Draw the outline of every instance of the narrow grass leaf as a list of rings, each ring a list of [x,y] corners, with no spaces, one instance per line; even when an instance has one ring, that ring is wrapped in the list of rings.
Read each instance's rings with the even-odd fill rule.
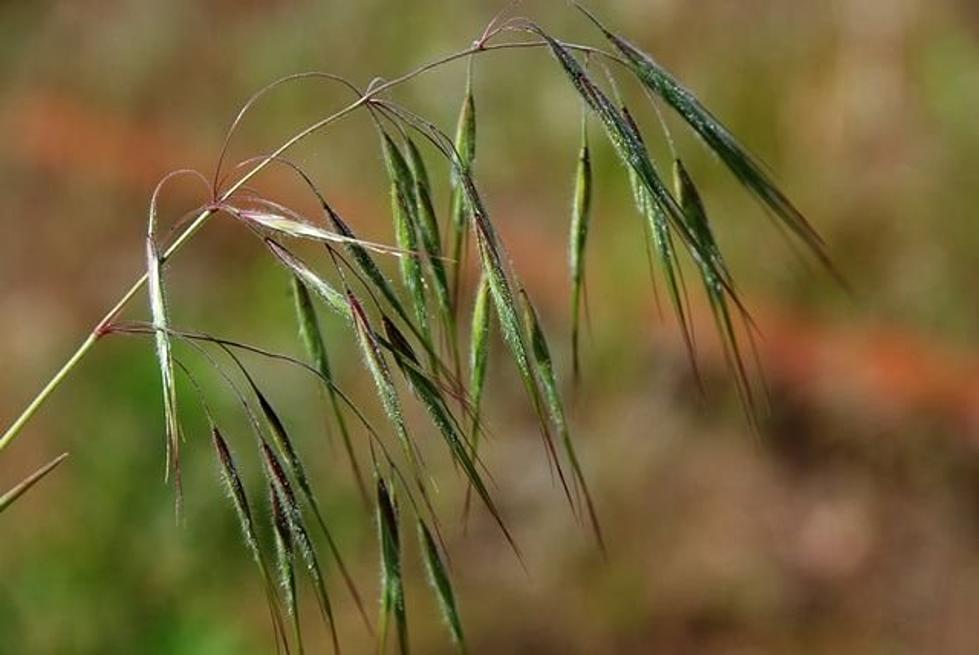
[[[298,277],[292,276],[291,281],[301,339],[313,365],[319,372],[325,382],[332,382],[333,378],[326,346],[315,308],[307,288]],[[330,401],[332,410],[355,481],[365,502],[368,502],[367,490],[353,446],[351,436],[334,385],[326,383],[324,387]]]
[[[435,591],[442,615],[449,629],[453,642],[456,646],[459,653],[463,654],[467,652],[461,620],[450,577],[440,555],[438,547],[429,530],[422,520],[418,520],[418,530],[421,552],[428,574],[430,583]]]
[[[43,466],[7,492],[0,499],[0,512],[2,512],[21,496],[64,461],[67,457],[69,453],[63,453]]]

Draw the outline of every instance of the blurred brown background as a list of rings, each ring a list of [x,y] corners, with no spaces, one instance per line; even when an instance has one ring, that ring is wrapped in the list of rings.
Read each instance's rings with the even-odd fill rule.
[[[849,295],[800,257],[716,161],[673,120],[679,147],[699,180],[741,288],[764,336],[758,346],[773,400],[758,439],[747,428],[702,310],[697,325],[709,397],[698,398],[674,323],[656,316],[637,225],[621,170],[605,145],[597,150],[599,184],[589,267],[592,328],[584,350],[585,381],[572,401],[575,431],[611,548],[604,563],[551,484],[531,417],[501,343],[495,344],[487,412],[495,437],[486,452],[502,505],[526,554],[527,577],[484,515],[463,534],[456,519],[464,488],[445,461],[441,495],[465,625],[474,653],[975,653],[979,647],[979,304],[979,184],[979,9],[969,0],[830,0],[825,2],[618,0],[597,8],[608,21],[678,74],[763,159],[823,235],[854,290]],[[376,75],[390,77],[474,40],[502,2],[105,0],[101,2],[43,1],[0,4],[0,425],[8,423],[141,269],[147,198],[167,170],[189,166],[212,172],[225,128],[249,93],[276,77],[301,70],[331,70],[364,84]],[[144,339],[119,337],[102,342],[15,445],[0,456],[0,487],[8,487],[46,459],[70,449],[70,461],[0,519],[0,653],[267,653],[272,647],[260,587],[221,491],[200,421],[189,418],[186,525],[174,527],[171,492],[163,486],[162,413],[152,349]],[[517,267],[543,311],[562,374],[569,372],[565,247],[579,105],[561,73],[542,51],[489,54],[477,64],[478,176]],[[246,232],[219,218],[173,261],[168,273],[174,322],[298,353],[285,279]],[[321,493],[366,593],[376,594],[374,532],[336,448],[326,445],[317,394],[301,374],[255,361],[314,462]],[[383,172],[369,121],[361,114],[304,143],[294,154],[364,235],[391,241]],[[284,88],[252,114],[232,148],[239,159],[264,151],[347,99],[334,86],[311,83]],[[458,63],[398,91],[397,97],[450,129],[461,98],[465,67]],[[408,602],[416,653],[451,652],[419,566],[412,559]],[[564,2],[525,2],[521,10],[566,39],[601,42]],[[369,406],[375,401],[352,346],[338,343],[333,356],[346,387]],[[272,173],[258,185],[302,210],[315,208],[289,177]],[[169,192],[163,214],[171,221],[205,200],[197,188],[183,183]],[[341,629],[350,653],[371,648],[349,601],[343,599]],[[650,140],[659,143],[653,115],[642,115]],[[311,639],[324,640],[309,606]],[[146,318],[141,297],[126,316]],[[217,396],[218,408],[233,413],[234,400]]]

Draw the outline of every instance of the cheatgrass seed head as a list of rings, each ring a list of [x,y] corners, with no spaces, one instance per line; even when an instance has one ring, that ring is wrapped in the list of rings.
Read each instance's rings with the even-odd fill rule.
[[[423,521],[418,519],[418,532],[421,552],[432,588],[435,592],[442,615],[449,629],[453,642],[460,653],[466,653],[466,644],[463,632],[462,623],[450,576],[439,552],[438,546],[430,531]]]

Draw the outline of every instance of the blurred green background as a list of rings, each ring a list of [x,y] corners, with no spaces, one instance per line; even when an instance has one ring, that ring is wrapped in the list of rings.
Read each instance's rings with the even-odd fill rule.
[[[979,8],[970,0],[830,0],[825,2],[616,0],[598,7],[607,20],[673,70],[761,156],[822,234],[854,290],[849,294],[802,258],[704,149],[671,118],[679,148],[700,184],[744,295],[764,335],[758,347],[773,401],[758,439],[747,428],[703,311],[696,312],[709,397],[698,398],[674,323],[656,316],[638,227],[621,169],[606,146],[597,147],[598,186],[588,270],[592,328],[584,350],[585,379],[571,401],[575,433],[611,547],[604,562],[553,485],[512,365],[495,342],[487,414],[495,437],[486,450],[500,503],[527,557],[525,574],[488,518],[478,512],[465,534],[457,522],[464,486],[448,462],[436,460],[454,574],[474,653],[979,653],[979,298],[979,184]],[[114,0],[92,3],[41,0],[0,4],[0,424],[7,424],[142,268],[146,207],[155,182],[168,170],[188,166],[212,172],[227,124],[250,93],[276,77],[303,70],[330,70],[365,85],[469,44],[503,3],[438,1]],[[268,653],[273,648],[261,590],[218,481],[207,435],[187,388],[186,521],[174,526],[172,493],[163,484],[162,408],[152,348],[142,337],[113,337],[99,346],[0,461],[0,487],[8,487],[65,449],[70,460],[0,519],[0,653]],[[542,310],[562,373],[569,373],[565,246],[579,106],[563,75],[541,50],[486,55],[477,65],[478,177],[517,268]],[[249,234],[222,217],[172,261],[168,274],[174,322],[299,354],[285,278]],[[326,438],[316,388],[301,373],[249,359],[298,435],[343,548],[368,596],[376,597],[376,550],[371,517],[360,504],[338,447]],[[362,234],[391,242],[383,170],[369,121],[358,114],[293,152]],[[300,127],[349,100],[336,86],[312,82],[283,88],[253,112],[231,149],[237,159],[266,151]],[[395,97],[451,129],[462,93],[465,65],[455,64],[398,91]],[[411,547],[408,612],[416,653],[452,652]],[[565,2],[527,2],[520,9],[567,40],[600,42]],[[374,396],[351,342],[338,337],[332,353],[343,385],[378,417]],[[340,585],[334,583],[346,652],[369,652],[370,642]],[[256,185],[299,209],[315,210],[294,180],[273,171]],[[180,183],[167,195],[162,214],[171,221],[206,200],[198,188]],[[216,386],[212,399],[239,445],[248,437],[232,400]],[[329,646],[310,605],[306,622],[318,652]],[[647,138],[663,153],[654,116],[643,107]],[[145,319],[145,300],[137,300],[126,317]],[[244,459],[244,473],[257,483],[257,463]]]

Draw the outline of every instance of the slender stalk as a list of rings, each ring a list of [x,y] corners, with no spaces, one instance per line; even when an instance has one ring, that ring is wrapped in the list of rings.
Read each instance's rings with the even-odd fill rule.
[[[289,149],[315,132],[342,118],[368,103],[375,97],[426,72],[465,57],[495,50],[533,48],[548,45],[542,41],[522,41],[509,43],[489,44],[478,42],[471,47],[445,56],[371,88],[355,101],[331,115],[313,123],[287,140],[272,152],[264,157],[218,197],[214,204],[203,210],[163,253],[162,258],[165,262],[200,230],[210,217],[241,188]],[[104,334],[106,329],[147,283],[149,277],[144,272],[106,314],[76,350],[16,419],[0,438],[0,451],[4,450],[19,434],[45,402],[83,359]],[[564,44],[568,49],[599,54],[615,61],[622,61],[618,56],[596,48],[572,44]]]

